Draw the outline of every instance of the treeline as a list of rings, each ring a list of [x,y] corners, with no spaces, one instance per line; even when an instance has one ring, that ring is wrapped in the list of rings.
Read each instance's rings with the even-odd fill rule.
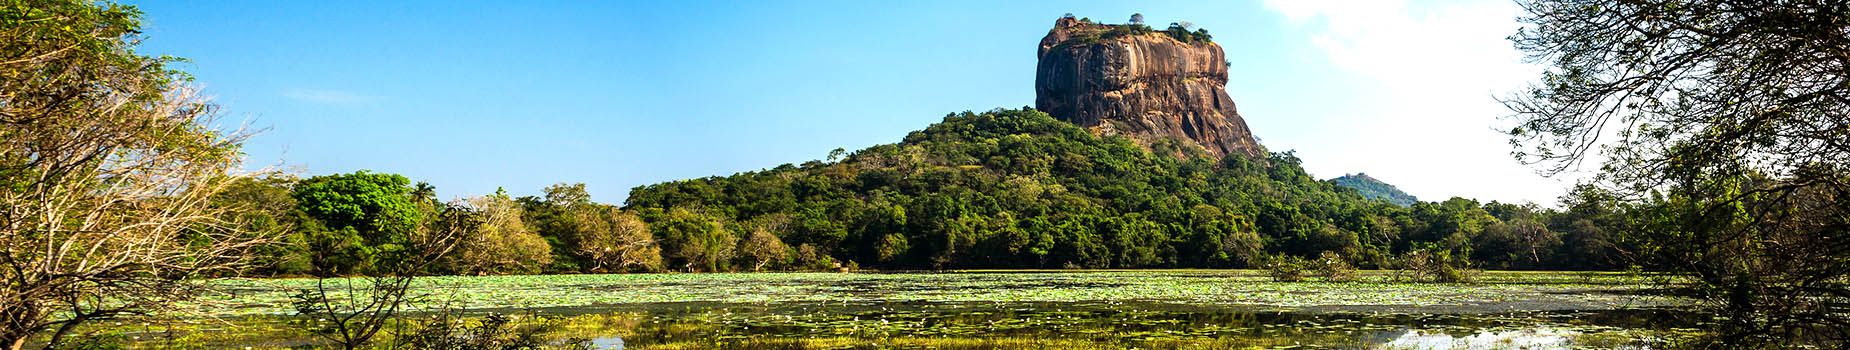
[[[592,201],[582,184],[548,186],[542,196],[516,198],[498,193],[443,203],[434,198],[434,189],[398,175],[363,172],[296,179],[249,179],[220,196],[219,205],[241,207],[253,229],[281,232],[286,243],[268,252],[262,274],[363,273],[429,224],[453,225],[459,216],[471,225],[452,252],[430,268],[432,273],[473,274],[685,271],[818,270],[865,267],[891,269],[1000,268],[1252,268],[1274,255],[1314,257],[1330,251],[1361,268],[1394,268],[1399,257],[1416,251],[1490,269],[1621,269],[1611,228],[1623,225],[1618,209],[1589,189],[1575,192],[1564,210],[1457,198],[1402,206],[1362,197],[1357,191],[1310,177],[1291,153],[1272,153],[1267,159],[1211,158],[1177,140],[1157,140],[1148,150],[1123,137],[1101,137],[1028,108],[953,115],[898,142],[848,153],[838,149],[825,161],[636,187],[622,207]]]

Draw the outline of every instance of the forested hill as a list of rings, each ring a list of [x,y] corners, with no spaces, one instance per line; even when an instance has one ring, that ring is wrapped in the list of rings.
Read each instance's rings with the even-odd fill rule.
[[[1387,201],[1402,206],[1410,206],[1419,201],[1416,197],[1403,192],[1396,187],[1369,176],[1364,173],[1346,175],[1332,179],[1337,185],[1357,190],[1362,195],[1367,198]]]
[[[665,266],[700,270],[728,270],[754,250],[787,248],[789,268],[810,268],[837,263],[889,268],[1039,268],[1252,267],[1266,254],[1314,255],[1326,251],[1337,252],[1365,267],[1378,265],[1391,256],[1422,247],[1460,256],[1483,252],[1493,259],[1506,260],[1517,247],[1471,247],[1488,228],[1504,223],[1474,201],[1461,199],[1406,208],[1380,201],[1365,200],[1359,192],[1308,176],[1291,153],[1272,153],[1264,163],[1236,156],[1223,158],[1158,156],[1188,151],[1173,140],[1160,140],[1148,150],[1117,136],[1103,138],[1029,108],[957,113],[896,143],[871,147],[836,158],[726,176],[676,181],[633,188],[623,210],[639,214],[660,243]]]
[[[1025,109],[953,114],[923,130],[910,133],[902,142],[858,150],[835,162],[816,162],[727,176],[665,183],[634,188],[625,206],[667,232],[689,211],[703,212],[740,225],[775,228],[789,245],[805,245],[865,265],[917,268],[948,267],[1245,267],[1268,247],[1308,253],[1359,245],[1357,236],[1326,224],[1370,209],[1359,195],[1307,177],[1290,155],[1273,155],[1269,166],[1230,156],[1218,165],[1202,157],[1186,160],[1156,155],[1121,137],[1101,138],[1038,111]],[[1175,154],[1172,140],[1152,146],[1156,154]],[[1370,222],[1344,222],[1357,232],[1366,230]]]

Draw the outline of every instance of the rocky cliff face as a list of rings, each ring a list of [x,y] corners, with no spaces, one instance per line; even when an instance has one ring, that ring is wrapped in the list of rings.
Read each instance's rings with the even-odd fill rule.
[[[1222,49],[1212,42],[1185,43],[1160,32],[1122,35],[1113,35],[1111,26],[1083,22],[1063,17],[1040,43],[1036,88],[1036,108],[1058,118],[1090,129],[1102,135],[1123,134],[1146,144],[1160,137],[1171,137],[1194,142],[1216,157],[1232,154],[1261,158],[1265,151],[1256,141],[1225,91],[1227,68]]]

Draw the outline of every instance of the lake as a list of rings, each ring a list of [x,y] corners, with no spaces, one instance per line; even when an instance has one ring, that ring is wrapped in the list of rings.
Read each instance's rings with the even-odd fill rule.
[[[420,278],[418,292],[430,297],[412,306],[421,314],[441,309],[474,314],[493,312],[553,320],[556,336],[587,339],[608,349],[873,349],[896,348],[977,349],[1077,348],[1118,349],[1328,348],[1333,349],[1661,348],[1664,343],[1695,335],[1708,318],[1688,310],[1689,301],[1654,292],[1643,277],[1606,273],[1534,272],[1486,272],[1470,285],[1399,282],[1391,271],[1364,271],[1362,281],[1343,283],[1313,282],[1273,282],[1254,270],[1141,270],[1137,271],[983,271],[912,273],[812,273],[662,274],[448,277]],[[216,281],[230,293],[212,295],[193,307],[224,321],[190,319],[174,322],[114,326],[142,337],[134,344],[155,347],[168,342],[207,343],[211,346],[285,347],[316,343],[315,337],[295,329],[288,305],[289,290],[313,283],[304,279],[239,280]]]

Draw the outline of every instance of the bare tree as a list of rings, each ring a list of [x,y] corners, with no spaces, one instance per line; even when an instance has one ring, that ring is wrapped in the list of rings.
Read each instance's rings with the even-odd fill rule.
[[[139,13],[131,8],[83,1],[8,1],[0,9],[0,75],[0,347],[19,350],[33,334],[54,329],[49,341],[55,346],[74,328],[88,321],[167,311],[174,302],[188,299],[207,286],[192,278],[238,271],[251,249],[267,240],[262,236],[240,231],[208,200],[234,180],[241,160],[239,145],[250,133],[243,129],[224,130],[214,125],[218,109],[183,84],[185,74],[164,68],[172,59],[134,55]]]

